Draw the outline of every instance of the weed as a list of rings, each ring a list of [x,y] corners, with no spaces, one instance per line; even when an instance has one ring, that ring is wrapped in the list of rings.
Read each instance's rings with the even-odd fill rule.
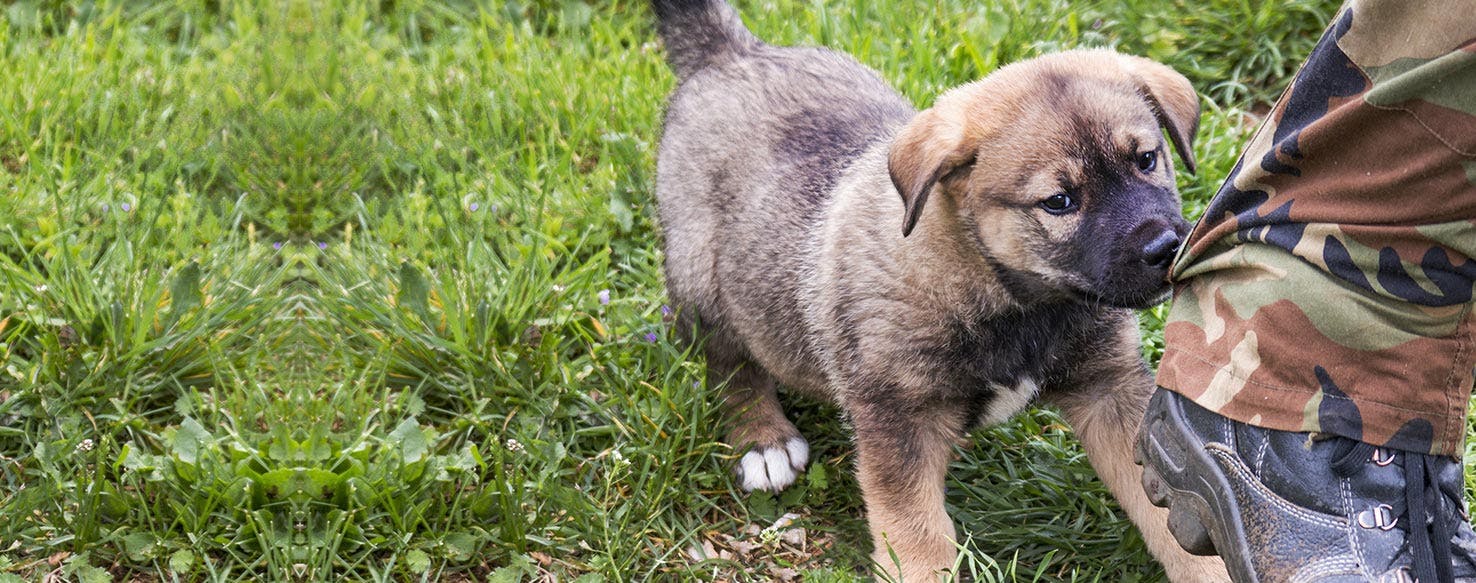
[[[798,400],[791,411],[812,442],[814,465],[797,486],[777,496],[739,494],[727,472],[735,453],[715,441],[718,423],[701,360],[675,339],[665,319],[652,181],[664,97],[672,87],[645,4],[633,1],[472,2],[272,0],[206,1],[20,0],[0,11],[0,394],[0,581],[56,576],[76,580],[695,580],[799,576],[818,581],[856,581],[870,552],[845,426],[831,406]],[[1014,59],[1075,46],[1114,46],[1162,60],[1187,73],[1209,100],[1198,146],[1201,174],[1180,179],[1189,213],[1198,215],[1246,137],[1245,112],[1273,99],[1337,2],[1067,2],[1059,0],[775,2],[739,4],[752,29],[773,42],[827,45],[854,54],[919,104]],[[980,581],[1161,580],[1162,576],[1053,411],[1035,411],[977,434],[951,472],[948,499],[965,539],[960,567]],[[1164,311],[1144,312],[1145,354],[1157,359]]]

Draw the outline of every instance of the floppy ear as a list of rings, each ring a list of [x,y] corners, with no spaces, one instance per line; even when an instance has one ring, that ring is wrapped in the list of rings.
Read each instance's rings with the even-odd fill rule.
[[[1168,133],[1177,153],[1190,174],[1196,173],[1196,165],[1193,155],[1192,146],[1199,122],[1200,112],[1200,103],[1193,87],[1187,79],[1168,66],[1140,57],[1121,55],[1123,65],[1137,80],[1140,92],[1150,104],[1159,123]]]
[[[929,195],[939,180],[968,161],[968,152],[964,150],[964,138],[962,125],[947,119],[935,107],[918,114],[898,133],[890,147],[888,155],[888,167],[890,178],[904,202],[903,237],[909,236],[916,224]]]

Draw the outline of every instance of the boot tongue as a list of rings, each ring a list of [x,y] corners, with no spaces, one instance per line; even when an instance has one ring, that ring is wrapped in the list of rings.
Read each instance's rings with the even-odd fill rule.
[[[1360,442],[1341,438],[1308,441],[1306,434],[1242,431],[1237,437],[1241,442],[1237,444],[1252,471],[1273,491],[1288,501],[1308,509],[1331,515],[1345,515],[1343,493],[1336,485],[1344,476],[1352,476],[1350,494],[1357,500],[1399,500],[1403,498],[1403,477],[1397,468],[1376,467],[1365,463],[1372,457],[1372,449],[1352,451]],[[1333,467],[1340,461],[1353,470],[1353,474],[1339,474]]]

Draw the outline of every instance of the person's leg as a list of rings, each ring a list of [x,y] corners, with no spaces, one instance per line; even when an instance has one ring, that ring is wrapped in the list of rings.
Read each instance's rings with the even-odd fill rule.
[[[1139,439],[1149,498],[1171,507],[1171,527],[1187,549],[1222,554],[1238,581],[1361,580],[1412,575],[1426,581],[1476,576],[1476,546],[1464,513],[1460,466],[1476,353],[1476,82],[1476,13],[1468,0],[1353,0],[1338,16],[1255,137],[1190,236],[1175,265],[1176,288],[1155,395]]]

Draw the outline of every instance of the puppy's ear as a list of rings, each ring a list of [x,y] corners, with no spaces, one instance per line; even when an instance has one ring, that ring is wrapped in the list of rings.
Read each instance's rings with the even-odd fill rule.
[[[950,120],[936,107],[918,114],[899,132],[890,147],[888,158],[888,167],[890,178],[903,200],[905,209],[902,234],[905,238],[910,234],[918,221],[930,193],[940,180],[969,161],[962,124]]]
[[[1199,122],[1200,112],[1200,103],[1193,87],[1187,79],[1168,66],[1141,57],[1121,55],[1123,65],[1137,80],[1140,91],[1149,102],[1159,123],[1168,133],[1177,153],[1190,174],[1196,173],[1196,165],[1193,155],[1192,146]]]

